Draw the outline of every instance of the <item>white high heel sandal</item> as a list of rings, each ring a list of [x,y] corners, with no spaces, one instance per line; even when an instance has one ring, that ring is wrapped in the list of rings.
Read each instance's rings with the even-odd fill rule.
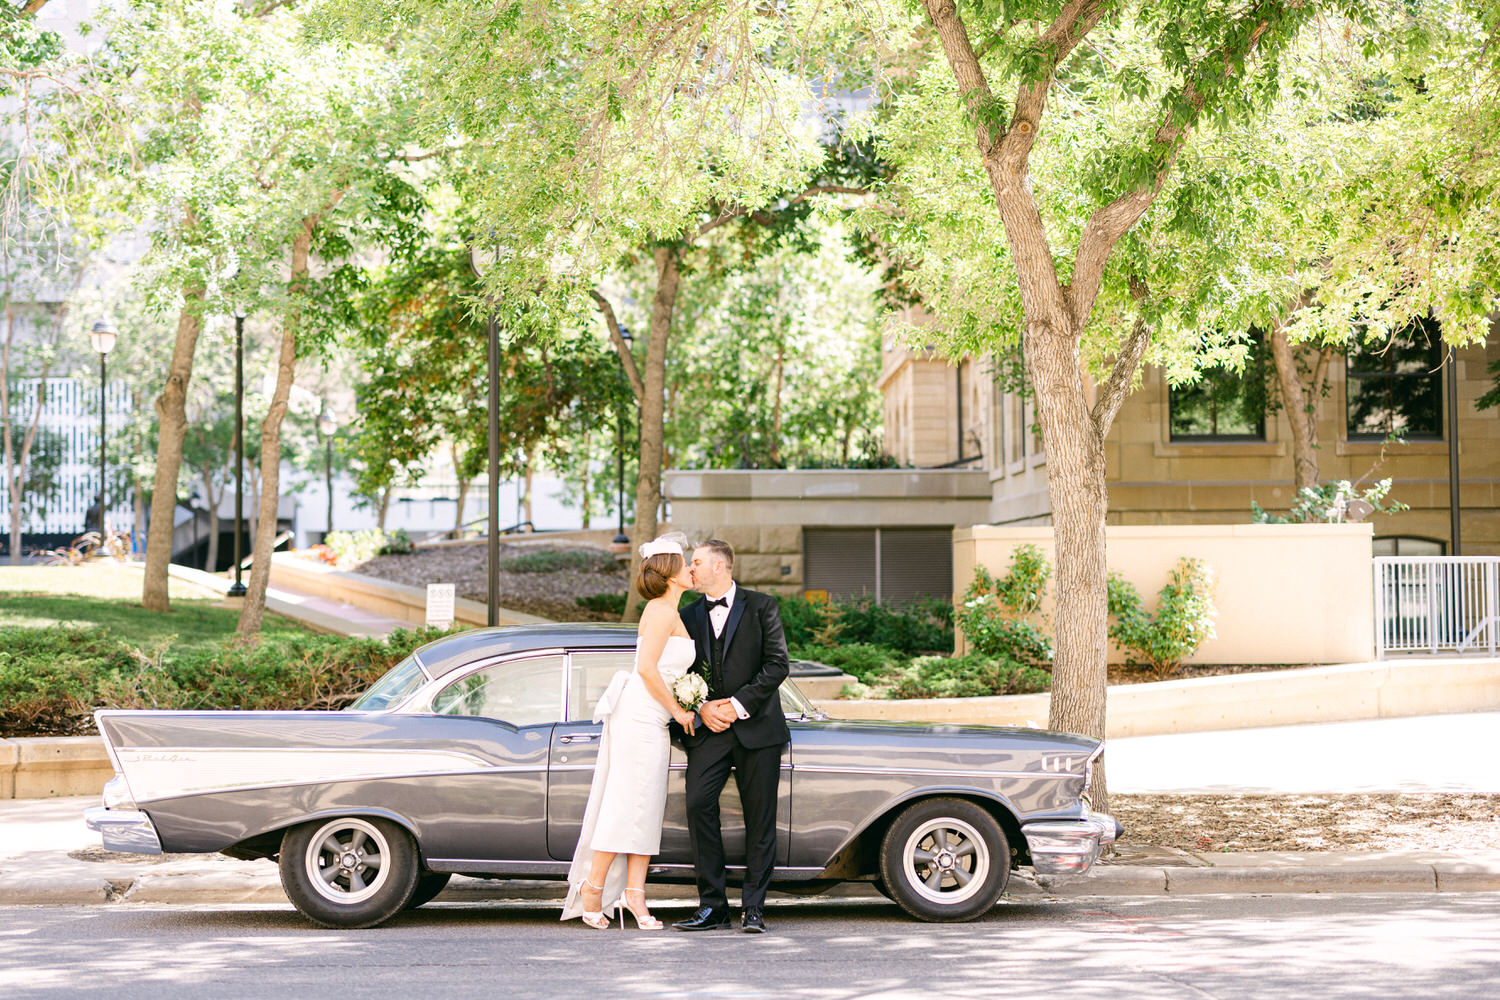
[[[601,893],[600,910],[592,911],[582,911],[581,918],[583,923],[592,928],[601,930],[608,929],[611,925],[610,921],[602,911],[602,900],[603,886],[595,885],[585,876],[583,884]]]
[[[628,911],[636,922],[639,930],[660,930],[664,926],[662,921],[648,913],[643,917],[625,904],[624,897],[631,893],[639,894],[644,905],[645,899],[644,889],[626,888],[619,904],[619,916],[621,929],[625,928],[624,915]]]

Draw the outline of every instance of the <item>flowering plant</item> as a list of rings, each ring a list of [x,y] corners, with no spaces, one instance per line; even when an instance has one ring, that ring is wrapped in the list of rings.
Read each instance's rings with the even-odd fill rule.
[[[671,687],[672,694],[681,707],[688,711],[695,711],[701,707],[707,698],[709,692],[707,683],[702,676],[696,673],[689,672],[676,680]]]

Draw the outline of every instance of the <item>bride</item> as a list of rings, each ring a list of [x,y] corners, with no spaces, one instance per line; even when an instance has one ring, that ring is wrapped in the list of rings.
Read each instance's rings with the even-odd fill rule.
[[[580,916],[586,925],[603,930],[611,925],[604,912],[623,902],[641,929],[658,930],[663,926],[646,908],[644,886],[650,857],[659,852],[665,804],[670,744],[668,725],[673,719],[691,734],[695,717],[677,703],[670,686],[688,671],[696,659],[696,648],[677,612],[681,594],[692,587],[682,543],[687,539],[677,531],[643,545],[636,589],[648,599],[640,620],[634,672],[618,672],[596,706],[594,720],[604,722],[595,771],[579,840],[568,876],[570,888],[561,919]]]

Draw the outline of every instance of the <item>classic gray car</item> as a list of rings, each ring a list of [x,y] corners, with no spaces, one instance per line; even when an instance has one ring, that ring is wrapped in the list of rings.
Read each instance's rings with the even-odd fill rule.
[[[347,710],[334,712],[249,712],[99,711],[96,718],[117,774],[86,818],[108,849],[137,852],[221,852],[236,858],[277,858],[285,891],[296,908],[318,925],[370,927],[434,898],[452,876],[563,879],[579,834],[601,728],[589,719],[613,673],[632,668],[636,631],[620,626],[559,624],[473,630],[439,639],[395,666]],[[781,692],[792,735],[781,770],[776,889],[814,892],[842,880],[870,881],[915,918],[932,921],[967,921],[991,909],[1016,865],[1051,874],[1085,872],[1120,831],[1112,817],[1091,812],[1083,790],[1104,745],[1084,736],[1036,730],[831,720],[820,714],[789,680]],[[674,746],[662,848],[651,869],[653,881],[692,882],[693,867],[684,809],[685,755]],[[729,862],[743,861],[744,836],[732,783],[721,806]]]

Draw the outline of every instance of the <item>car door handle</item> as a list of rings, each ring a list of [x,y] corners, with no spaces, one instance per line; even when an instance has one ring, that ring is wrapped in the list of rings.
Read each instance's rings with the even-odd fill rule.
[[[599,734],[581,733],[583,734],[568,734],[561,737],[559,742],[565,745],[570,744],[594,742],[600,738]]]

